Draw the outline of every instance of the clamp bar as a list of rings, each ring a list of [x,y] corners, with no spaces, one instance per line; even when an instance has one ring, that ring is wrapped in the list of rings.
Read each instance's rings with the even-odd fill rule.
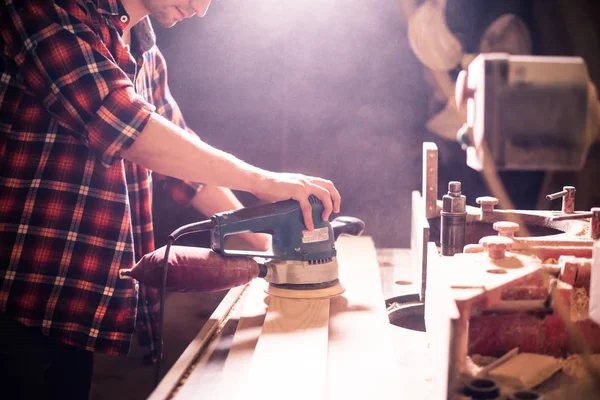
[[[549,200],[553,200],[557,199],[561,197],[563,198],[562,205],[562,212],[568,214],[574,213],[575,205],[575,200],[576,188],[573,186],[564,186],[562,191],[545,196]]]

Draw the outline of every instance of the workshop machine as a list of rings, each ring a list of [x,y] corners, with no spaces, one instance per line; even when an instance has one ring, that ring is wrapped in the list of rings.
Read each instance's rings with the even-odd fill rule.
[[[419,268],[420,296],[424,304],[425,322],[431,342],[432,364],[441,380],[437,386],[436,398],[456,398],[465,394],[477,398],[497,398],[483,387],[489,397],[478,397],[470,392],[468,355],[473,354],[500,357],[518,348],[520,352],[562,356],[572,353],[600,353],[600,207],[582,211],[575,210],[576,187],[566,186],[561,192],[547,195],[549,201],[562,198],[562,211],[497,209],[498,198],[490,196],[476,198],[477,207],[466,205],[474,201],[465,197],[459,180],[450,182],[447,193],[438,201],[438,152],[434,143],[425,143],[423,147],[423,193],[413,192],[411,249],[414,263]],[[514,56],[503,54],[479,55],[459,76],[456,93],[458,106],[467,105],[467,122],[457,135],[466,150],[469,165],[478,170],[575,170],[581,168],[590,147],[598,135],[597,103],[595,87],[590,83],[585,64],[581,58]]]
[[[502,170],[559,170],[564,171],[581,169],[590,147],[598,138],[598,105],[596,89],[590,80],[585,61],[579,57],[520,56],[501,53],[491,53],[478,55],[469,65],[468,69],[460,72],[456,84],[456,105],[467,108],[467,122],[458,133],[458,139],[467,150],[467,164],[477,170],[482,170],[485,164],[485,152],[489,154],[496,168]]]

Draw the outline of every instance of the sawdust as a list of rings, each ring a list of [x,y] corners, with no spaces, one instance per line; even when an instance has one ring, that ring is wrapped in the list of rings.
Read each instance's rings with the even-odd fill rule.
[[[589,315],[589,297],[585,288],[573,288],[571,299],[571,321],[577,321],[587,319]]]
[[[578,381],[586,381],[591,380],[592,376],[590,375],[588,370],[585,366],[583,356],[579,354],[573,354],[563,360],[562,364],[563,366],[563,373],[573,378]],[[595,370],[600,370],[600,354],[594,354],[589,356],[590,363]]]
[[[481,354],[474,354],[470,356],[471,359],[477,366],[484,367],[488,365],[497,360],[497,357],[480,355]]]
[[[542,261],[544,262],[542,263],[547,264],[558,264],[558,260],[555,258],[548,258]]]

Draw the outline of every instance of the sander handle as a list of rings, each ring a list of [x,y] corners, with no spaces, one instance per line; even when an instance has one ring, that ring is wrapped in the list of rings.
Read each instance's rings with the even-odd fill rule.
[[[333,230],[335,240],[337,240],[340,235],[356,236],[360,236],[363,232],[365,228],[365,223],[361,220],[357,218],[353,217],[345,216],[336,217],[331,223],[331,226]]]

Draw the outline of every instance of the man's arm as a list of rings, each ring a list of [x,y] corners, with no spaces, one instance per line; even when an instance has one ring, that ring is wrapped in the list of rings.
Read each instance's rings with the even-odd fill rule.
[[[121,156],[135,163],[162,174],[185,180],[250,192],[259,198],[268,201],[276,201],[293,199],[299,202],[303,212],[305,224],[308,229],[314,229],[311,214],[312,207],[308,201],[308,195],[316,195],[324,204],[323,218],[328,219],[332,211],[339,212],[341,198],[335,186],[328,180],[296,174],[276,173],[257,168],[238,159],[203,142],[196,136],[188,135],[187,132],[157,114],[153,114],[142,131],[130,147],[120,152]]]

